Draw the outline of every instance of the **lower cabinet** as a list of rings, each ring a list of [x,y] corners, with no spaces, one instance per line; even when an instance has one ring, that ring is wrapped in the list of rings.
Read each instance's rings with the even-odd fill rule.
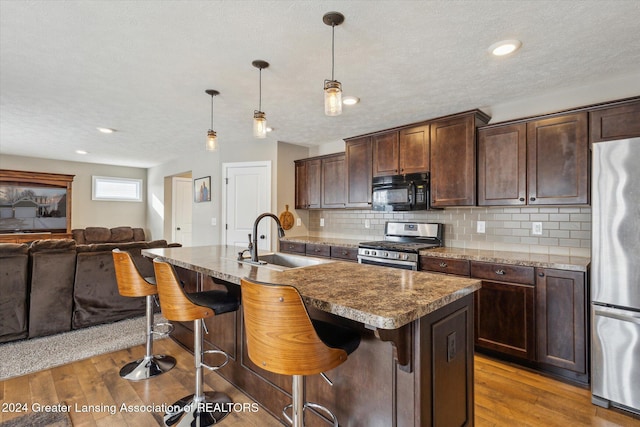
[[[482,280],[482,287],[475,295],[475,346],[476,350],[583,384],[589,384],[588,361],[588,296],[585,272],[526,266],[520,266],[423,256],[420,260],[421,269],[433,272],[466,275]],[[470,262],[470,271],[459,267]]]
[[[322,244],[297,242],[284,240],[280,240],[279,250],[282,252],[315,257],[322,257],[345,261],[357,261],[358,249],[357,247],[342,246]]]
[[[537,360],[551,367],[561,368],[569,371],[576,375],[575,379],[580,380],[588,379],[587,370],[587,342],[588,336],[586,332],[587,314],[587,294],[584,273],[580,272],[553,269],[537,268],[536,284]]]

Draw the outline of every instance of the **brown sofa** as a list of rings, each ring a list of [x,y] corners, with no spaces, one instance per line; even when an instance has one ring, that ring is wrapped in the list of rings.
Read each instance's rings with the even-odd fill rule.
[[[165,240],[145,241],[144,230],[128,227],[107,228],[97,227],[72,230],[74,239],[39,240],[26,244],[0,243],[0,343],[20,339],[47,335],[145,315],[145,298],[121,297],[118,291],[112,255],[112,249],[117,248],[130,252],[142,276],[153,276],[153,262],[140,254],[142,249],[181,246],[177,244],[168,244]]]
[[[21,339],[27,337],[28,331],[27,327],[29,274],[28,265],[29,257],[27,244],[4,243],[0,245],[0,343]]]

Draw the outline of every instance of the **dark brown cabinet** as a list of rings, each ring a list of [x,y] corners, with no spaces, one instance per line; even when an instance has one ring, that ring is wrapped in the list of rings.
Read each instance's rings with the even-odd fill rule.
[[[289,253],[305,255],[306,253],[306,244],[301,242],[295,242],[280,240],[279,243],[279,248],[280,252],[285,252]]]
[[[587,204],[589,179],[587,127],[587,113],[582,112],[531,121],[526,123],[514,123],[479,129],[478,134],[478,205],[484,206],[497,205],[520,205]]]
[[[537,268],[536,287],[537,348],[537,361],[555,367],[566,369],[585,379],[587,375],[587,338],[586,334],[587,312],[587,299],[584,273],[580,272],[541,268]]]
[[[546,204],[588,204],[589,188],[589,179],[588,146],[587,127],[587,112],[579,113],[537,120],[527,123],[527,151],[528,205]]]
[[[471,262],[471,277],[483,279],[482,287],[475,295],[476,320],[475,325],[475,345],[480,347],[528,360],[535,360],[535,303],[534,268],[530,267],[477,262]]]
[[[475,111],[431,122],[430,126],[431,194],[431,205],[435,207],[458,206],[472,206],[476,204],[476,127],[487,123],[489,117],[478,111]]]
[[[373,176],[382,176],[395,175],[399,173],[399,132],[395,131],[385,133],[372,136],[373,154]]]
[[[526,124],[520,123],[487,129],[479,129],[478,134],[478,205],[482,206],[501,205],[525,205],[527,199]]]
[[[640,100],[636,98],[633,102],[623,103],[621,105],[595,110],[590,112],[589,120],[590,124],[590,139],[593,143],[598,142],[635,137],[640,137]]]
[[[430,161],[429,125],[421,125],[372,136],[373,152],[373,176],[384,176],[400,174],[419,173],[423,173],[429,171]]]
[[[321,189],[320,206],[323,208],[344,208],[346,205],[346,182],[345,153],[321,159]]]
[[[371,189],[372,181],[372,145],[370,137],[362,137],[351,140],[345,141],[346,171],[346,207],[351,208],[366,208],[371,206],[371,201],[372,193]]]
[[[321,159],[308,159],[295,161],[295,205],[296,209],[320,208],[321,184]]]

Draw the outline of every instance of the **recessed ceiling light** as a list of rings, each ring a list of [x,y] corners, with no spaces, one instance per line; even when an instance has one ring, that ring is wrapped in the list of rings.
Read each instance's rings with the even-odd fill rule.
[[[84,150],[77,150],[75,151],[77,154],[84,155],[88,154],[88,152]]]
[[[103,133],[110,134],[115,132],[115,129],[106,128],[98,127],[97,130]]]
[[[342,103],[345,105],[354,105],[360,102],[360,98],[353,96],[345,96],[343,97],[342,98]]]
[[[514,52],[520,48],[522,44],[519,40],[504,40],[495,43],[490,46],[488,50],[490,53],[496,56],[504,56],[510,54]]]

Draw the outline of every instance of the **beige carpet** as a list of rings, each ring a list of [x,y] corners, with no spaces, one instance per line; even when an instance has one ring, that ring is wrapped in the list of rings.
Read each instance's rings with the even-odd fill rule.
[[[94,356],[142,344],[146,341],[146,321],[145,316],[108,324],[100,325],[50,336],[0,344],[0,380],[11,378],[65,364]],[[160,314],[156,314],[155,323],[165,321]]]

